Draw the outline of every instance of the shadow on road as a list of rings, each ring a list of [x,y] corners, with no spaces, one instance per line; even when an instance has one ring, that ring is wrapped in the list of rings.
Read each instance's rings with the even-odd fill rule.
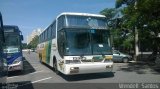
[[[29,81],[25,81],[23,82],[19,82],[4,84],[2,87],[2,89],[106,89],[108,87],[112,89],[119,89],[119,87],[112,86],[114,85],[112,83],[112,85],[104,83],[32,83]]]
[[[23,57],[24,61],[23,64],[24,62],[24,70],[22,71],[16,71],[8,72],[8,77],[17,76],[24,75],[35,72],[36,71],[33,67],[25,58],[26,57]]]
[[[143,63],[139,62],[141,63],[129,63],[126,65],[120,65],[116,68],[118,68],[117,71],[131,72],[136,72],[138,74],[158,74],[159,76],[160,72],[160,68],[156,66],[155,65],[150,63],[146,63],[142,62]]]
[[[94,79],[92,80],[97,79],[106,78],[110,78],[114,77],[114,72],[110,72],[106,73],[100,73],[86,74],[72,75],[65,75],[61,74],[59,75],[67,81],[75,81],[86,80],[90,80]]]
[[[34,89],[34,88],[32,84],[30,81],[24,81],[22,82],[17,82],[4,84],[2,85],[2,89]]]

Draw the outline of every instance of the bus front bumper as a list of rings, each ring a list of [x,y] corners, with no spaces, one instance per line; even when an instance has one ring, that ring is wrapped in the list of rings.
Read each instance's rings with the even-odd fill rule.
[[[15,64],[12,64],[8,65],[8,71],[14,71],[19,70],[23,70],[23,61],[21,61]]]
[[[66,66],[64,70],[64,74],[67,75],[83,74],[92,73],[97,73],[108,72],[112,72],[113,66],[113,62],[108,62],[110,63],[90,63],[76,64],[68,64],[64,65]]]

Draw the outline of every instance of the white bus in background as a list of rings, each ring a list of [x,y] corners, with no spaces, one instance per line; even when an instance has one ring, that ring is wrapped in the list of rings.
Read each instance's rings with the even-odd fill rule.
[[[40,35],[39,38],[38,51],[40,62],[47,64],[52,67],[56,73],[60,72],[66,75],[83,74],[90,73],[111,72],[112,72],[113,65],[112,58],[113,57],[112,53],[110,35],[110,31],[107,26],[107,22],[105,16],[101,15],[84,13],[71,13],[68,12],[60,14]]]

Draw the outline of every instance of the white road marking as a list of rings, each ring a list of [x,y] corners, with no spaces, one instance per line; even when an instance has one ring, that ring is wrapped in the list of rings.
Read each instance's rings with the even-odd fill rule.
[[[32,83],[34,83],[46,80],[53,78],[51,77],[47,77],[49,78],[45,78],[38,80],[34,81],[30,83],[22,84],[24,85],[19,85],[19,88],[21,86],[28,85]]]
[[[7,77],[7,79],[9,79],[18,77],[20,76],[15,76],[11,77]]]
[[[20,77],[22,75],[19,76],[7,77],[7,79],[16,78],[16,77]],[[39,71],[37,71],[29,74],[35,74],[36,73],[43,72],[43,70]]]
[[[33,81],[31,82],[34,83],[35,83],[46,80],[53,78],[51,77],[47,77],[49,78],[44,78],[39,80]]]

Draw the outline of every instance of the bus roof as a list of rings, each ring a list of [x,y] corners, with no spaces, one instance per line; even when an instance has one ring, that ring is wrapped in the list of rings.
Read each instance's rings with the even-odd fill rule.
[[[63,15],[73,15],[82,16],[86,16],[99,17],[106,17],[104,15],[96,14],[84,13],[71,12],[64,12],[60,14],[57,18]]]
[[[13,25],[5,25],[3,26],[4,28],[4,32],[21,32],[18,27],[19,26]]]
[[[56,19],[63,15],[74,15],[81,16],[85,16],[98,17],[106,17],[103,15],[97,14],[85,13],[73,12],[64,12],[60,14],[59,14]],[[46,27],[42,32],[43,33],[50,25]],[[54,22],[53,20],[52,24]]]
[[[18,26],[14,25],[4,25],[5,28],[13,28],[18,29]]]

